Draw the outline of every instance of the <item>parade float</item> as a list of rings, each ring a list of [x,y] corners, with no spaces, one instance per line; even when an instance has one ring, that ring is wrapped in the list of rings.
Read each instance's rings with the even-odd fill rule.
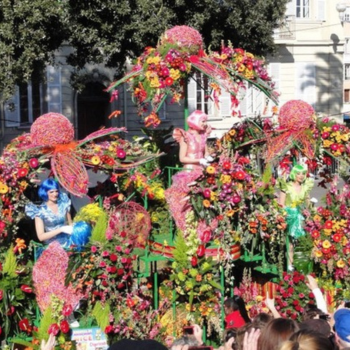
[[[126,141],[124,128],[110,128],[97,131],[82,140],[74,140],[73,125],[64,116],[52,113],[42,116],[33,124],[30,133],[19,136],[6,147],[0,159],[0,192],[1,196],[0,239],[0,339],[38,349],[41,339],[46,339],[50,333],[57,335],[57,349],[75,349],[80,340],[72,336],[71,318],[79,321],[79,329],[97,328],[111,342],[123,338],[153,338],[165,343],[181,334],[183,325],[195,322],[203,326],[208,341],[218,342],[223,331],[222,306],[225,297],[237,294],[245,299],[252,317],[265,308],[263,300],[266,295],[274,295],[277,307],[283,315],[298,319],[305,304],[313,299],[304,283],[305,273],[314,272],[326,293],[330,303],[338,297],[344,297],[349,283],[348,262],[350,258],[348,185],[339,193],[331,169],[336,159],[341,170],[350,160],[349,129],[328,118],[317,117],[312,107],[302,101],[291,101],[275,111],[277,122],[259,117],[238,122],[210,147],[215,159],[189,189],[190,209],[186,217],[186,228],[181,231],[174,227],[163,192],[170,186],[167,169],[160,167],[161,149],[137,142]],[[187,118],[186,82],[196,71],[208,76],[214,101],[218,102],[222,89],[231,95],[233,117],[239,114],[237,93],[251,83],[276,102],[277,95],[267,71],[264,60],[230,44],[223,45],[220,52],[205,52],[198,31],[184,26],[171,29],[164,34],[156,48],[146,48],[129,73],[108,88],[113,98],[118,98],[117,87],[127,83],[142,116],[147,127],[160,125],[157,112],[168,95],[175,104],[182,100]],[[29,201],[36,202],[36,186],[47,176],[54,176],[65,191],[73,197],[90,196],[90,203],[83,206],[75,213],[74,220],[87,222],[93,229],[87,245],[65,249],[58,244],[50,244],[37,260],[35,253],[40,245],[24,213],[24,207]],[[325,204],[304,209],[306,237],[299,244],[302,258],[295,252],[295,272],[286,273],[286,213],[276,200],[276,173],[288,175],[291,164],[304,158],[310,172],[322,178],[321,185],[330,185]],[[91,179],[103,174],[100,181]]]

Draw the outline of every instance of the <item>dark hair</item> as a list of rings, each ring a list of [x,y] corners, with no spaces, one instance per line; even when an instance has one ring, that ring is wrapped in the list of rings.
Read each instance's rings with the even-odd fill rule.
[[[224,306],[225,306],[235,311],[239,310],[240,313],[242,317],[245,321],[247,323],[251,322],[246,309],[244,300],[240,297],[239,296],[235,296],[226,300],[225,299]]]
[[[280,350],[292,350],[296,349],[303,350],[333,350],[333,346],[331,342],[327,337],[315,332],[308,330],[301,330],[292,335],[288,341],[284,342],[280,348]]]
[[[60,195],[59,184],[54,180],[49,178],[42,182],[42,183],[39,188],[38,193],[39,196],[45,203],[48,199],[48,194],[47,196],[48,191],[53,190],[57,190]]]
[[[252,321],[253,328],[262,330],[273,318],[272,316],[266,313],[262,312],[258,314]]]
[[[302,321],[307,321],[305,320],[313,319],[318,315],[326,315],[322,310],[318,309],[315,305],[311,304],[307,304],[304,309],[304,311],[302,315]]]
[[[288,340],[292,334],[299,330],[297,323],[294,320],[282,318],[277,318],[270,321],[262,330],[260,336],[258,340],[258,350],[271,350],[278,349],[282,342]]]

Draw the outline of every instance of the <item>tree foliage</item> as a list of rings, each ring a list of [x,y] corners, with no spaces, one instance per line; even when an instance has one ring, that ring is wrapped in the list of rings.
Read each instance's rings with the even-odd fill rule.
[[[12,94],[14,86],[22,82],[26,82],[32,79],[34,74],[40,74],[48,63],[52,63],[54,51],[58,48],[67,37],[67,35],[63,4],[57,1],[47,0],[1,0],[0,13],[0,91],[5,99]]]
[[[52,61],[54,51],[65,41],[72,46],[73,50],[67,61],[78,71],[87,63],[105,63],[107,66],[117,68],[120,73],[127,57],[137,57],[146,46],[155,46],[163,31],[176,25],[187,25],[196,28],[202,35],[207,48],[217,49],[222,41],[230,40],[235,47],[241,47],[256,54],[264,55],[274,50],[272,34],[285,12],[285,7],[288,0],[123,0],[67,0],[63,1],[43,0],[2,0],[0,11],[0,91],[5,94],[11,86],[21,81],[28,81],[34,72],[40,72],[44,66]]]

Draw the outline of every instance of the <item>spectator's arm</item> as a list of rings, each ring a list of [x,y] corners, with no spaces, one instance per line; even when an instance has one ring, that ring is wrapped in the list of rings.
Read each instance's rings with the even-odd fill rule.
[[[265,300],[265,304],[268,309],[269,309],[272,314],[274,318],[280,318],[281,316],[277,310],[275,306],[274,299],[269,297],[269,295],[268,294]]]
[[[312,292],[314,294],[316,302],[317,308],[321,310],[323,312],[327,314],[328,314],[327,305],[325,300],[315,278],[310,275],[307,275],[307,280],[306,284]]]

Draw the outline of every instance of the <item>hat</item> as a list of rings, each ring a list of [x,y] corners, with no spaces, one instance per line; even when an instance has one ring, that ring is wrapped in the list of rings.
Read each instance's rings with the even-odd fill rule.
[[[108,350],[168,350],[165,346],[158,342],[154,340],[149,339],[145,340],[139,340],[123,339],[119,341],[118,341],[110,346]]]
[[[326,320],[320,319],[309,319],[304,321],[299,324],[299,329],[302,330],[307,330],[316,332],[321,334],[325,336],[329,335],[331,331],[331,328],[329,324]]]
[[[342,308],[342,309],[337,310],[334,315],[334,320],[335,322],[334,327],[337,334],[343,341],[350,342],[350,309],[346,308]]]

